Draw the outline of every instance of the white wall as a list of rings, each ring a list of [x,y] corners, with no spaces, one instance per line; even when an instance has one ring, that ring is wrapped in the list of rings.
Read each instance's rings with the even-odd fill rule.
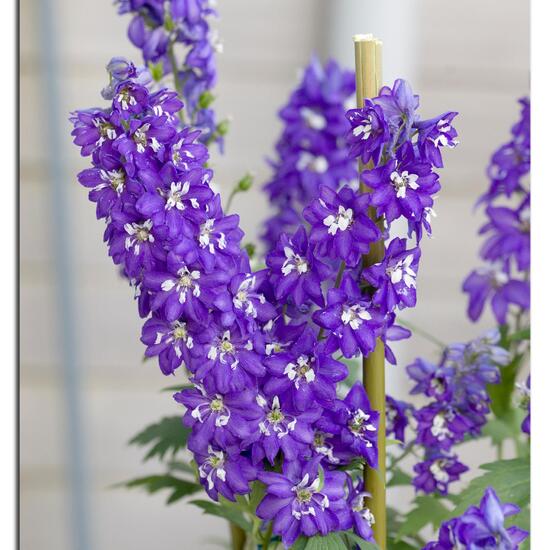
[[[484,169],[491,151],[504,139],[517,113],[515,99],[528,91],[528,6],[521,1],[471,0],[456,3],[426,0],[416,3],[414,12],[402,2],[378,2],[375,16],[355,20],[357,31],[369,32],[371,20],[385,42],[390,74],[402,63],[411,72],[407,76],[422,97],[422,112],[429,116],[450,109],[461,111],[457,123],[462,145],[448,154],[433,240],[424,244],[418,308],[407,317],[447,341],[475,336],[480,330],[464,319],[465,301],[459,290],[464,275],[475,263],[480,215],[472,215],[472,204],[486,184]],[[124,443],[149,421],[178,410],[161,388],[169,383],[152,364],[141,364],[140,323],[128,287],[116,275],[102,243],[102,227],[73,175],[87,165],[70,141],[68,122],[59,121],[66,138],[59,153],[66,164],[65,190],[68,197],[77,340],[82,378],[83,436],[89,469],[88,488],[93,549],[207,548],[205,541],[226,536],[224,522],[200,515],[194,508],[178,505],[165,508],[162,498],[107,488],[115,482],[155,470],[155,464],[141,465],[141,454]],[[49,152],[43,112],[44,98],[39,41],[38,0],[22,0],[21,9],[21,547],[25,550],[70,550],[66,428],[66,412],[60,367],[60,320],[55,285],[57,275],[52,258],[56,237],[52,226],[51,183],[45,175]],[[280,129],[274,115],[295,83],[297,69],[306,62],[314,49],[325,52],[329,43],[339,57],[343,47],[352,49],[351,37],[336,51],[335,36],[342,36],[331,27],[341,9],[346,20],[358,4],[347,0],[233,0],[220,2],[220,32],[226,49],[219,61],[218,111],[234,116],[224,158],[215,157],[216,180],[225,190],[247,170],[255,171],[259,183],[269,176],[262,158],[269,153]],[[71,110],[97,104],[104,77],[103,67],[112,55],[139,56],[125,38],[127,18],[117,16],[110,0],[53,0],[51,4],[58,32],[60,109],[63,115]],[[254,233],[267,213],[267,204],[258,187],[233,203],[248,234]],[[399,348],[400,363],[389,377],[397,394],[406,396],[403,368],[415,355],[432,355],[433,347],[417,336]],[[404,33],[396,33],[393,23],[398,15]]]

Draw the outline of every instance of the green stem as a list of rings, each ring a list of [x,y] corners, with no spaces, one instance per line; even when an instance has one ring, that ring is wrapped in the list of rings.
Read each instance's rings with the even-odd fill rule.
[[[224,212],[226,213],[228,212],[230,208],[232,203],[235,196],[239,191],[237,188],[234,188],[229,196],[225,206],[224,208]]]
[[[270,544],[273,531],[273,522],[270,522],[267,530],[265,535],[263,539],[262,549],[264,550],[268,550]]]
[[[445,343],[429,333],[414,324],[404,320],[401,318],[396,319],[400,324],[409,329],[420,336],[421,336],[435,345],[444,350],[447,347]]]

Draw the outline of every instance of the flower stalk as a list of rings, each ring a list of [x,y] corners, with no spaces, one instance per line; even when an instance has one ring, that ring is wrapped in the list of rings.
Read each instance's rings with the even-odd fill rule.
[[[373,528],[374,537],[381,550],[386,550],[386,430],[385,407],[385,358],[383,342],[378,338],[374,351],[363,357],[362,364],[363,383],[370,401],[372,409],[378,411],[380,415],[378,430],[378,448],[379,452],[378,469],[373,468],[366,464],[364,472],[365,489],[371,496],[367,498],[367,504],[373,514],[375,521]],[[355,49],[357,107],[362,109],[365,98],[371,98],[377,95],[381,85],[382,74],[381,67],[382,42],[371,35],[357,35],[354,37]],[[368,253],[363,259],[363,265],[367,267],[380,262],[384,257],[384,242],[382,237],[380,240],[372,244]],[[383,229],[383,220],[379,219],[374,208],[369,207],[369,217]],[[372,161],[366,167],[359,159],[359,175],[367,167],[371,167]],[[368,188],[362,183],[361,185],[363,192],[369,192]]]

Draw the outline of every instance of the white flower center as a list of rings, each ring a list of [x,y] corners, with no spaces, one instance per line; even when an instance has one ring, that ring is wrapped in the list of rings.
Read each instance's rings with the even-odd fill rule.
[[[345,304],[342,309],[341,319],[344,324],[347,325],[349,324],[353,330],[356,330],[362,325],[363,321],[368,321],[372,319],[370,314],[367,309],[357,303],[351,306]]]
[[[417,182],[419,176],[415,174],[409,174],[408,170],[400,173],[395,171],[390,174],[390,179],[394,187],[396,194],[397,198],[404,198],[406,195],[406,191],[408,187],[414,190],[418,189],[419,186]]]
[[[281,272],[286,276],[290,274],[292,271],[296,271],[299,275],[306,273],[309,267],[307,260],[303,258],[292,250],[290,247],[284,247],[284,252],[286,259],[281,268]]]
[[[343,231],[347,230],[351,226],[353,222],[353,210],[350,208],[346,209],[343,205],[339,205],[337,216],[331,214],[323,220],[324,225],[328,227],[328,233],[331,235],[335,235],[338,230]]]

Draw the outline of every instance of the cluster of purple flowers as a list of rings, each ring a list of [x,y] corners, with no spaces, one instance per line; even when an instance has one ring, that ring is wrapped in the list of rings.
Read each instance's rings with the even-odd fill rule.
[[[207,168],[208,150],[197,140],[201,131],[181,126],[177,116],[183,105],[176,92],[163,89],[153,92],[146,86],[146,72],[118,59],[111,64],[111,106],[75,112],[72,117],[74,141],[93,164],[78,175],[96,206],[97,217],[106,221],[104,238],[113,261],[134,288],[140,315],[145,319],[141,338],[149,358],[157,355],[162,372],[167,376],[183,366],[193,385],[173,397],[186,408],[184,424],[192,428],[187,447],[193,452],[202,485],[213,500],[248,494],[255,479],[266,484],[266,495],[257,509],[259,518],[273,521],[273,530],[289,547],[298,536],[353,529],[362,537],[371,541],[373,519],[360,485],[342,468],[358,457],[374,468],[378,467],[377,437],[379,413],[371,408],[364,386],[356,382],[343,400],[337,397],[337,384],[349,375],[340,358],[371,353],[378,337],[385,342],[407,337],[409,332],[395,325],[395,310],[414,306],[420,239],[439,184],[432,168],[441,164],[438,148],[452,141],[451,114],[421,123],[416,114],[418,100],[404,81],[397,81],[393,89],[383,88],[379,97],[347,115],[352,125],[348,138],[355,155],[365,157],[364,148],[356,146],[358,136],[370,151],[379,131],[370,129],[371,105],[375,105],[379,124],[386,128],[375,165],[361,175],[376,192],[370,194],[345,186],[337,190],[324,184],[303,214],[311,229],[300,225],[294,234],[283,233],[267,257],[267,269],[253,272],[241,241],[238,215],[224,215],[219,196],[211,190],[212,171]],[[392,239],[381,262],[363,269],[361,260],[374,242],[388,237],[390,220],[405,216],[418,241],[410,248],[405,237]],[[380,227],[365,214],[372,205],[389,224]],[[396,359],[387,347],[388,360]]]
[[[486,205],[487,222],[479,232],[487,237],[481,249],[481,258],[487,262],[486,266],[476,269],[470,273],[464,282],[463,289],[469,296],[468,315],[475,322],[481,315],[486,303],[490,302],[493,313],[499,324],[506,324],[510,311],[520,313],[530,309],[530,287],[529,280],[530,258],[530,187],[528,179],[530,170],[530,102],[527,97],[519,101],[522,107],[520,119],[512,128],[510,141],[501,146],[493,155],[488,170],[490,185],[488,192],[482,196],[479,202]]]
[[[429,493],[447,494],[450,483],[457,480],[468,468],[458,460],[458,456],[452,452],[452,446],[462,442],[467,435],[479,435],[481,427],[487,422],[490,400],[487,391],[487,384],[497,384],[500,380],[499,366],[507,365],[510,360],[509,352],[498,346],[500,335],[497,329],[482,337],[465,344],[454,344],[444,350],[439,364],[435,365],[423,359],[418,359],[407,367],[408,374],[415,384],[411,394],[422,394],[431,399],[427,405],[415,411],[414,416],[417,423],[415,443],[425,448],[425,459],[413,467],[416,474],[413,482],[416,489]]]
[[[517,550],[521,542],[528,536],[528,532],[515,526],[505,527],[506,518],[520,512],[520,508],[514,504],[508,503],[502,503],[492,487],[487,487],[479,505],[469,507],[464,514],[442,524],[437,541],[428,543],[423,550],[453,550],[459,548],[470,549]]]
[[[293,233],[303,221],[302,209],[319,195],[319,188],[321,184],[337,190],[343,183],[357,181],[357,165],[348,155],[345,138],[348,126],[345,118],[346,104],[351,99],[355,89],[355,78],[353,72],[340,68],[335,61],[328,61],[324,67],[315,56],[306,68],[299,86],[293,91],[287,104],[280,110],[279,116],[285,126],[276,146],[277,159],[270,162],[273,172],[272,178],[265,186],[271,204],[278,212],[266,222],[263,238],[268,250],[274,246],[282,232]]]
[[[210,91],[215,85],[217,76],[214,55],[222,50],[217,35],[210,26],[209,19],[217,15],[210,0],[116,0],[119,14],[131,13],[133,17],[128,28],[128,36],[131,42],[141,50],[145,63],[159,71],[159,77],[173,73],[177,89],[185,103],[188,125],[204,130],[199,140],[205,142],[216,140],[221,144],[222,137],[217,126],[214,110],[209,107],[212,98]],[[177,53],[181,48],[186,53],[182,63],[177,60]]]

